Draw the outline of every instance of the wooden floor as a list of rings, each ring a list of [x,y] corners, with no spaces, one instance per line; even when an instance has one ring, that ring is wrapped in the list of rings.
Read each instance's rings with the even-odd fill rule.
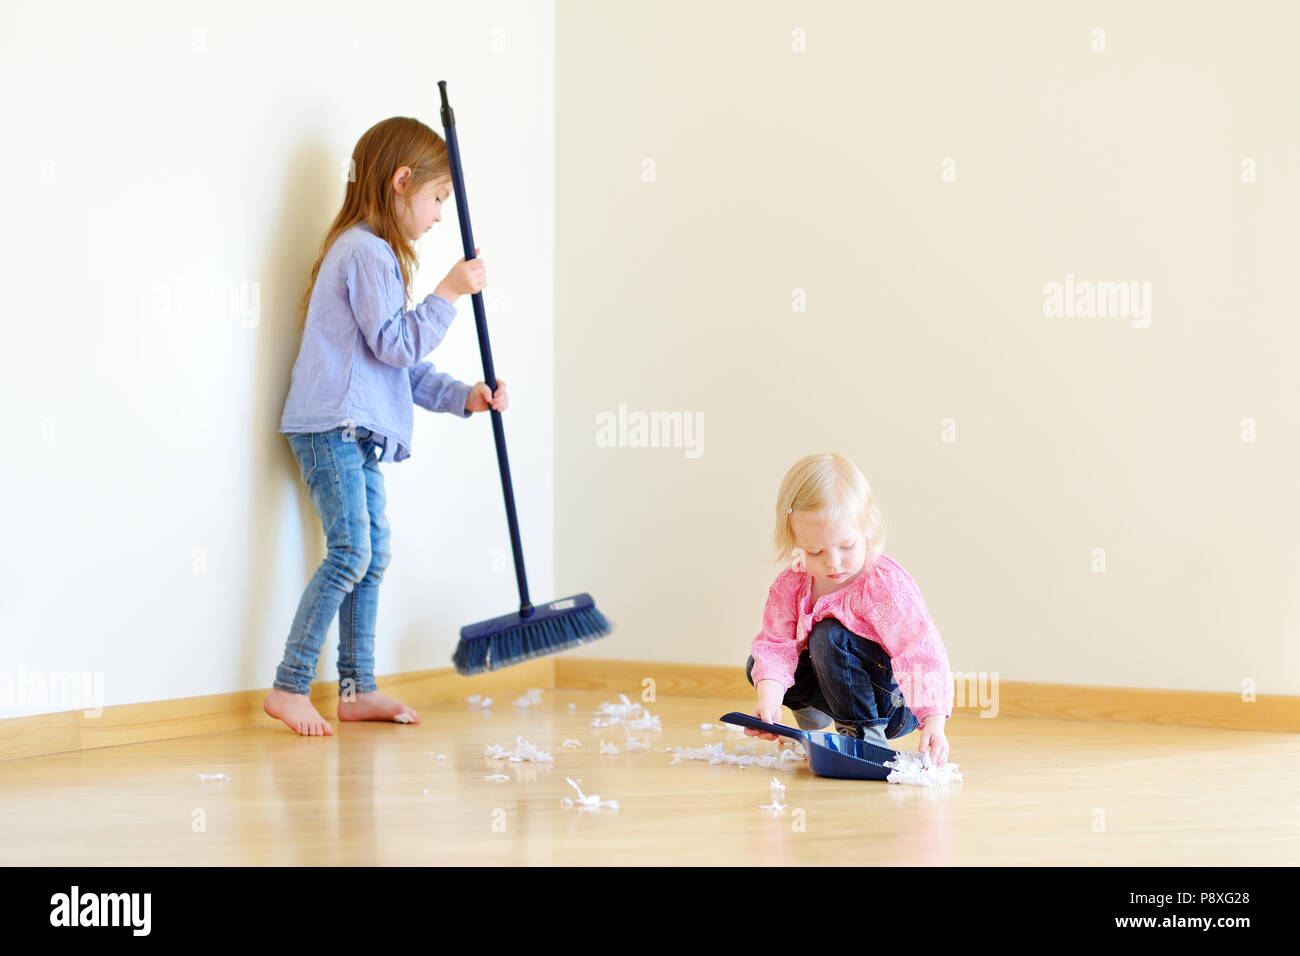
[[[1296,735],[1125,724],[956,715],[948,724],[951,754],[966,779],[946,790],[816,778],[801,763],[782,772],[699,762],[670,763],[672,754],[653,751],[600,755],[600,737],[623,744],[624,730],[590,728],[598,704],[618,698],[609,692],[546,690],[540,707],[512,707],[523,688],[482,712],[463,703],[418,705],[423,724],[336,724],[333,738],[300,738],[269,719],[263,728],[0,763],[0,843],[10,864],[384,865],[437,864],[1011,865],[1222,865],[1295,864],[1300,853],[1300,739]],[[646,734],[654,747],[701,746],[721,739],[728,751],[776,752],[777,743],[699,729],[729,710],[747,710],[753,701],[665,698],[645,707],[662,719],[664,731]],[[515,747],[516,734],[554,755],[554,764],[509,763],[484,756],[487,744]],[[561,798],[576,796],[564,777],[579,778],[584,791],[619,801],[618,811],[564,809]],[[786,784],[784,817],[763,810],[773,775]],[[892,744],[915,750],[918,733]],[[561,748],[566,737],[583,741],[583,750]],[[229,781],[200,781],[199,774],[227,774]],[[794,828],[793,809],[803,810],[804,831]],[[484,778],[495,772],[510,776],[504,783]]]

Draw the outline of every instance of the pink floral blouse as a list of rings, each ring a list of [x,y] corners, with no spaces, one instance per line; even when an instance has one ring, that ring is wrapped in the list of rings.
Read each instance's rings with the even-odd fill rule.
[[[796,665],[815,623],[832,616],[854,634],[880,644],[890,656],[895,677],[906,705],[920,722],[932,715],[951,717],[955,688],[944,646],[915,583],[899,563],[881,553],[874,567],[866,567],[847,585],[812,602],[812,574],[788,568],[780,573],[770,588],[764,611],[763,627],[750,646],[755,662],[750,675],[756,687],[761,679],[775,680],[786,689],[793,685]]]

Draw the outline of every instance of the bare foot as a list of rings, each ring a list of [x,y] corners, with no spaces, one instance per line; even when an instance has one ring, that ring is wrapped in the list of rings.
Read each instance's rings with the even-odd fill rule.
[[[377,691],[355,694],[355,700],[340,699],[338,707],[338,716],[341,721],[354,721],[371,720],[394,721],[400,713],[408,716],[409,720],[404,718],[401,722],[420,723],[420,717],[414,710],[391,697]]]
[[[330,724],[321,716],[312,703],[309,695],[288,692],[272,688],[264,701],[264,711],[269,715],[280,720],[297,733],[301,735],[333,735],[333,730]]]

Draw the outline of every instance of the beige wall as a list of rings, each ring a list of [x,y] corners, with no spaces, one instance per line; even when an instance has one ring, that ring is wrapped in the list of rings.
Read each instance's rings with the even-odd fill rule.
[[[1299,81],[1292,47],[1300,19],[1289,4],[1091,4],[1071,9],[1056,4],[626,3],[562,0],[557,8],[556,596],[588,590],[618,630],[580,655],[743,665],[777,566],[763,561],[777,486],[786,468],[803,454],[834,449],[853,458],[873,483],[890,529],[886,548],[918,581],[957,671],[997,671],[1003,679],[1232,691],[1253,678],[1260,693],[1300,694],[1300,515],[1294,492],[1300,419],[1296,373],[1300,188]],[[703,416],[703,440],[692,457],[686,448],[600,447],[596,416],[626,410]],[[1045,316],[1045,284],[1073,280],[1150,283],[1148,315],[1070,318]],[[1105,30],[1105,52],[1092,52],[1094,27]],[[794,30],[805,30],[806,52],[793,52]],[[954,160],[955,182],[942,182],[943,160]],[[796,288],[806,293],[806,312],[791,309]],[[1094,549],[1104,549],[1105,572],[1094,571]],[[1242,182],[1248,157],[1258,181]]]

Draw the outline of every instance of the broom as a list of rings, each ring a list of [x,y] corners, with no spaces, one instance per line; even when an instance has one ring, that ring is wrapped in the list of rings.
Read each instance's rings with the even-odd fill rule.
[[[520,611],[463,627],[453,661],[456,671],[465,676],[501,668],[583,644],[609,633],[610,626],[586,592],[535,608],[529,598],[519,529],[500,411],[490,409],[520,600]],[[458,218],[466,261],[476,257],[453,112],[448,102],[446,81],[439,81],[442,120],[449,156]],[[497,389],[482,296],[478,291],[472,297],[485,382],[494,395]]]

